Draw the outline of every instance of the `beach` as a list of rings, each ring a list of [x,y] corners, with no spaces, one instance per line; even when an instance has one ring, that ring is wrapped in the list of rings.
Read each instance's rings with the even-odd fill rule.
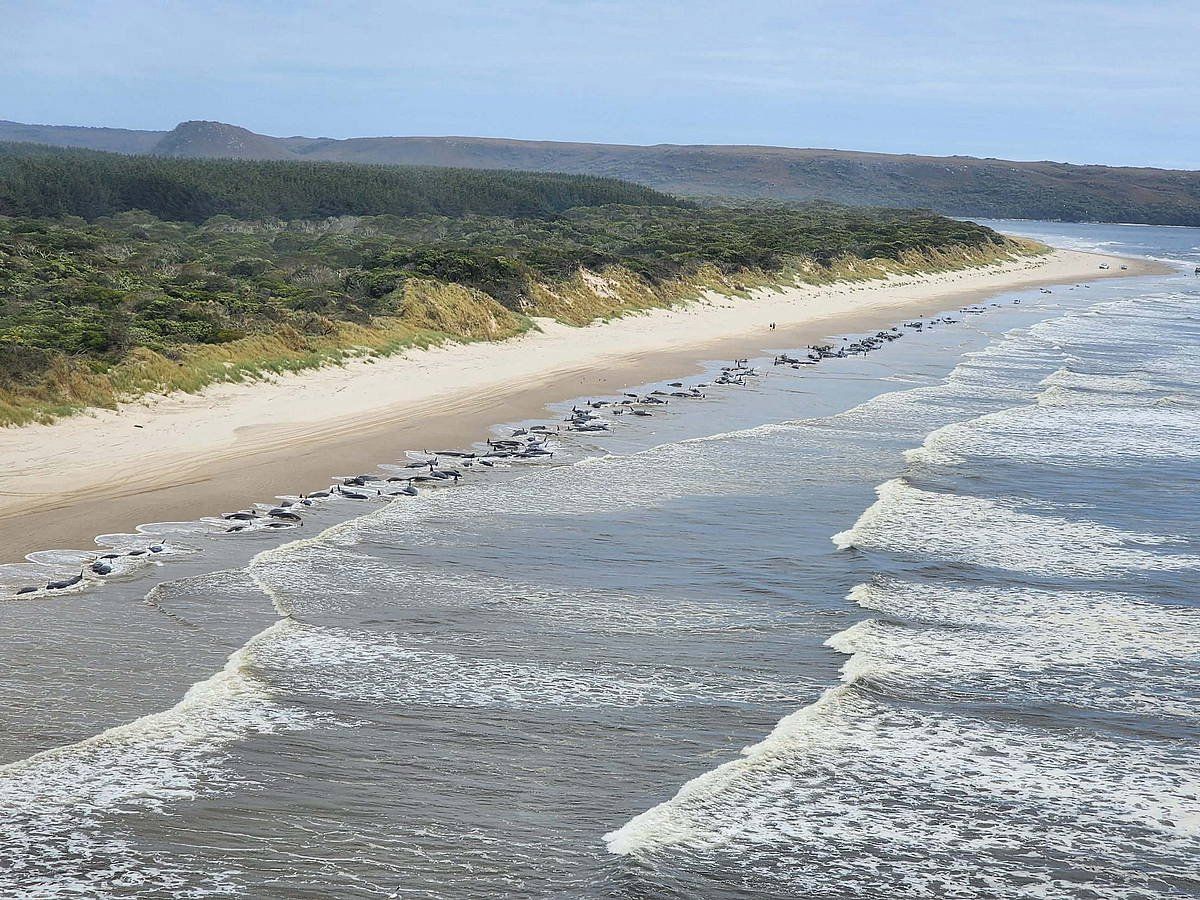
[[[131,531],[140,523],[197,519],[279,494],[324,488],[333,475],[365,471],[412,448],[464,445],[482,439],[495,424],[537,417],[548,403],[584,396],[610,394],[624,387],[691,373],[702,360],[749,355],[766,348],[789,349],[836,334],[868,331],[896,324],[906,317],[961,307],[1006,290],[1154,273],[1155,263],[1059,249],[1053,253],[980,268],[915,277],[757,292],[748,299],[710,295],[685,307],[651,311],[577,329],[538,319],[538,330],[505,342],[457,345],[352,363],[260,382],[217,385],[197,394],[145,398],[114,411],[98,410],[58,422],[0,431],[0,562],[15,562],[31,550],[91,547],[96,534]]]
[[[1083,274],[1045,292],[1034,285],[1056,273],[1001,274],[964,294],[958,281],[881,292],[823,290],[789,302],[762,295],[744,328],[722,320],[752,305],[741,299],[577,330],[551,328],[505,347],[476,345],[128,408],[118,420],[186,438],[199,400],[227,415],[236,454],[197,465],[176,521],[162,521],[161,490],[65,505],[87,550],[42,551],[0,569],[5,612],[0,654],[0,825],[13,866],[0,868],[0,895],[302,898],[685,897],[878,897],[900,882],[931,896],[1160,896],[1197,887],[1187,868],[1200,840],[1186,816],[1198,793],[1195,575],[1200,568],[1191,485],[1197,475],[1200,230],[1005,222],[1052,246],[1172,261],[1173,274],[1092,281],[1098,257],[1058,255],[1057,275]],[[406,449],[516,435],[497,421],[561,423],[575,402],[636,387],[642,402],[590,408],[602,430],[552,432],[542,454],[444,460],[409,493],[381,498],[424,467]],[[374,482],[246,523],[207,517],[360,472]],[[897,324],[904,337],[808,366],[772,365],[776,354]],[[305,419],[334,395],[370,425]],[[248,431],[254,420],[281,421],[264,395],[292,418],[293,432]],[[138,534],[110,533],[112,509],[148,523]],[[442,374],[425,395],[402,388],[419,371]],[[377,409],[367,391],[394,394],[395,410]],[[720,378],[738,356],[757,374]],[[56,425],[80,434],[105,416]],[[613,328],[629,349],[605,351]]]

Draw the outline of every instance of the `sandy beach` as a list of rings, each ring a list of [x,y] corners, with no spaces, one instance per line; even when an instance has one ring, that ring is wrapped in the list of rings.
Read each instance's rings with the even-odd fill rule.
[[[101,410],[54,423],[0,431],[0,562],[14,562],[35,549],[92,547],[94,535],[132,530],[138,523],[193,519],[275,496],[327,486],[332,475],[366,471],[413,448],[469,444],[484,437],[492,424],[537,417],[546,404],[693,372],[700,361],[796,347],[832,334],[888,327],[906,317],[956,308],[1006,290],[1152,273],[1163,269],[1147,262],[1061,250],[1047,256],[937,275],[758,292],[751,300],[711,295],[684,308],[653,311],[579,329],[539,319],[540,330],[502,343],[456,345],[293,375],[262,383],[217,385],[198,394],[148,398],[115,411]]]

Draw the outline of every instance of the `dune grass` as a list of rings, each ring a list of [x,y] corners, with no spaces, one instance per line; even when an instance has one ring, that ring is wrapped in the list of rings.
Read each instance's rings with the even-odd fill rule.
[[[533,314],[554,318],[574,327],[654,308],[668,308],[695,302],[708,292],[749,298],[755,290],[875,280],[983,267],[1048,253],[1051,248],[1022,238],[999,245],[963,245],[919,251],[906,251],[897,258],[860,258],[849,254],[824,263],[806,257],[790,261],[781,271],[744,270],[728,274],[711,265],[701,266],[694,275],[653,283],[620,266],[603,268],[599,273],[582,270],[563,282],[533,285]]]
[[[373,356],[383,356],[455,342],[502,340],[527,331],[533,324],[527,316],[505,309],[485,294],[459,285],[413,280],[404,284],[405,299],[403,315],[374,318],[369,325],[329,321],[326,334],[303,334],[285,325],[270,334],[255,334],[228,343],[190,345],[174,359],[147,347],[134,347],[122,362],[100,369],[94,362],[64,357],[54,361],[48,373],[36,385],[0,389],[0,425],[13,426],[48,422],[92,408],[116,408],[120,403],[177,392],[196,393],[213,384],[254,381]]]

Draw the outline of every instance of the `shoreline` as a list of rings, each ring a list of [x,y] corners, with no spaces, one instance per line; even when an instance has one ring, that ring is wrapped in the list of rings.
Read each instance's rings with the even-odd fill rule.
[[[20,562],[32,550],[92,548],[98,534],[134,531],[137,524],[198,518],[283,494],[324,488],[334,475],[368,471],[412,448],[475,444],[497,424],[541,417],[547,405],[584,396],[614,394],[626,387],[694,373],[704,361],[800,347],[834,333],[871,331],[896,324],[906,316],[931,314],[1013,290],[1174,271],[1151,261],[1058,249],[1049,255],[930,275],[758,291],[748,300],[711,295],[679,308],[657,309],[579,328],[539,319],[540,330],[502,342],[462,344],[320,369],[261,382],[214,385],[198,393],[152,398],[51,423],[0,430],[0,563]]]

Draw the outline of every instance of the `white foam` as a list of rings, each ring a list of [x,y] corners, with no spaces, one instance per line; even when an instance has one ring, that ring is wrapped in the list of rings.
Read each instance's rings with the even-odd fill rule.
[[[192,687],[175,707],[111,729],[79,743],[49,750],[0,768],[0,843],[20,864],[19,869],[0,870],[0,892],[6,896],[118,896],[125,886],[168,891],[190,886],[202,893],[219,893],[231,888],[221,870],[172,865],[172,859],[146,858],[121,836],[120,816],[131,813],[166,812],[174,803],[228,788],[235,782],[221,760],[231,744],[248,736],[311,725],[306,715],[276,703],[269,688],[247,670],[256,651],[287,634],[292,624],[280,621],[233,654],[220,672]]]
[[[688,783],[674,798],[641,814],[604,838],[611,852],[644,857],[669,851],[713,860],[710,864],[749,868],[759,864],[784,875],[793,896],[836,888],[846,896],[874,896],[882,883],[904,883],[914,896],[1073,896],[1080,886],[1076,872],[1086,869],[1089,886],[1103,896],[1136,897],[1147,876],[1200,849],[1200,791],[1195,752],[1165,744],[1139,743],[1136,756],[1119,742],[1094,736],[1085,741],[1071,736],[927,711],[879,705],[850,685],[830,690],[820,702],[782,721],[770,737],[737,759]],[[971,888],[964,892],[963,857],[971,859]]]
[[[652,867],[682,859],[690,870],[722,871],[730,884],[749,883],[764,894],[875,897],[884,884],[909,896],[1064,897],[1150,898],[1191,877],[1178,863],[1200,855],[1200,754],[1192,744],[1122,727],[1105,730],[1085,726],[1098,714],[1195,722],[1200,685],[1200,611],[1108,592],[882,581],[854,589],[850,599],[892,618],[863,621],[830,638],[829,645],[851,655],[842,670],[843,684],[779,723],[769,737],[733,760],[688,782],[676,795],[605,836],[610,852],[640,856]],[[1186,395],[1175,400],[1158,377],[1189,378],[1195,335],[1179,324],[1180,298],[1167,296],[1112,303],[1031,328],[967,359],[947,384],[892,394],[849,415],[872,427],[888,413],[904,434],[908,422],[942,427],[910,461],[954,466],[969,456],[1040,460],[1058,453],[1102,461],[1125,451],[1143,457],[1194,459],[1197,433]],[[923,490],[899,478],[879,487],[879,499],[834,544],[910,555],[925,562],[971,563],[1061,579],[1196,570],[1200,559],[1172,551],[1181,537],[1123,530],[1062,514],[1020,497],[977,497]],[[1105,360],[1125,352],[1144,363],[1149,340],[1155,358],[1133,374],[1079,373],[1069,367],[1089,356],[1099,334]],[[1055,709],[1047,728],[1008,715],[989,721],[986,709]],[[1190,351],[1171,344],[1193,340]]]
[[[886,579],[856,588],[849,596],[859,604],[908,623],[869,620],[831,637],[827,645],[853,655],[845,671],[854,680],[865,678],[908,695],[953,702],[965,698],[1020,707],[1049,702],[1072,705],[1082,710],[1102,709],[1153,717],[1200,718],[1194,699],[1200,692],[1200,671],[1193,662],[1200,657],[1200,609],[1160,606],[1128,595],[1090,591],[1050,591],[990,585],[969,588]]]
[[[902,553],[923,558],[1011,569],[1043,576],[1095,578],[1149,570],[1191,570],[1200,568],[1200,557],[1152,551],[1182,540],[1173,536],[1128,532],[1090,521],[1039,513],[1029,502],[1017,499],[984,498],[919,490],[900,478],[877,487],[879,500],[864,512],[854,527],[831,538],[839,549],[858,548]]]
[[[1193,408],[1164,404],[1094,403],[1074,392],[1052,385],[1040,396],[1037,405],[1014,408],[963,423],[950,424],[930,434],[922,447],[907,454],[909,461],[934,466],[955,466],[971,458],[1003,458],[1061,465],[1077,465],[1082,459],[1092,464],[1131,465],[1140,460],[1200,459],[1200,417]]]
[[[273,671],[289,691],[315,695],[333,700],[409,707],[436,706],[496,708],[545,707],[579,708],[684,703],[701,699],[711,702],[802,702],[811,696],[815,685],[792,681],[783,684],[750,677],[740,682],[723,673],[719,678],[707,672],[669,664],[614,667],[595,661],[587,663],[542,663],[487,654],[477,649],[474,655],[429,650],[404,636],[349,629],[297,625],[256,655],[257,662]]]

